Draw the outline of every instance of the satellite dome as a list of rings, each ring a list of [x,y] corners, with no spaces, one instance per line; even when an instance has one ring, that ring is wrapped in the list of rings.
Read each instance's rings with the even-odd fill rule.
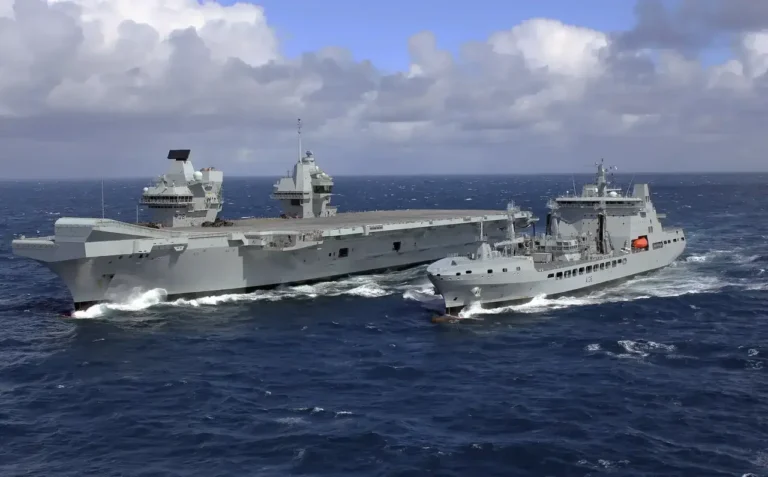
[[[618,195],[616,191],[610,191],[609,194],[610,197],[617,197]]]
[[[146,193],[150,190],[149,189],[148,187],[144,187],[143,190],[144,193]]]
[[[203,175],[201,171],[195,171],[193,175],[194,179],[197,181],[201,181],[203,177]]]

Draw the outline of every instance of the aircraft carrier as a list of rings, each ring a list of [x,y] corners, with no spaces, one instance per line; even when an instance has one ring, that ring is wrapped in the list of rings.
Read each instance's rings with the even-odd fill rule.
[[[55,222],[53,236],[30,238],[22,236],[11,243],[14,254],[41,262],[59,276],[70,291],[76,311],[104,302],[118,302],[138,292],[163,289],[168,299],[246,292],[262,288],[327,280],[350,275],[409,267],[437,260],[449,254],[464,254],[476,249],[482,237],[503,239],[510,218],[508,210],[397,210],[339,213],[330,205],[334,180],[317,165],[312,152],[300,153],[292,174],[277,180],[271,197],[281,203],[283,212],[280,218],[261,218],[229,221],[221,219],[223,173],[211,167],[195,170],[189,158],[191,150],[171,150],[168,155],[171,169],[143,191],[140,202],[152,213],[151,223],[134,224],[105,218],[80,218],[62,217]]]

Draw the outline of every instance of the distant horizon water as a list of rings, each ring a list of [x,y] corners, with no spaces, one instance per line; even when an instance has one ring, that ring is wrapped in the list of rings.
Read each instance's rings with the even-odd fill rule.
[[[376,174],[370,175],[337,173],[329,175],[334,178],[375,179],[386,178],[428,178],[432,177],[437,178],[443,177],[452,178],[462,177],[473,178],[498,177],[528,177],[532,176],[543,177],[582,176],[594,176],[594,171],[582,172],[525,172],[503,173],[444,173],[440,174],[404,173]],[[165,170],[152,175],[140,176],[117,176],[69,177],[65,176],[57,177],[36,177],[0,178],[0,183],[33,182],[43,181],[48,182],[54,182],[58,181],[69,182],[78,181],[89,182],[105,180],[116,181],[131,181],[151,179],[164,174]],[[724,171],[713,170],[690,171],[631,171],[627,170],[617,171],[616,175],[625,176],[629,175],[650,176],[713,175],[717,176],[740,175],[768,175],[768,169],[764,170]],[[225,179],[268,179],[285,177],[285,174],[254,175],[229,175],[224,171]]]

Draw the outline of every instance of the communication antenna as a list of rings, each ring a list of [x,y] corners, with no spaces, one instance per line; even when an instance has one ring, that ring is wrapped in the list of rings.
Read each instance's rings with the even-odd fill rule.
[[[302,158],[302,147],[301,128],[302,124],[301,123],[301,119],[299,118],[297,122],[298,136],[298,159],[301,160]]]
[[[628,185],[626,194],[625,195],[629,196],[630,187],[631,187],[634,180],[635,176],[636,173],[634,173]]]
[[[102,178],[101,183],[101,201],[102,217],[104,220],[105,216],[105,212],[104,193],[104,182]]]

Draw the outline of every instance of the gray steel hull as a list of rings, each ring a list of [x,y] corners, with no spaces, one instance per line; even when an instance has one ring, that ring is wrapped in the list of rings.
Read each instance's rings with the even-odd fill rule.
[[[491,308],[526,302],[540,296],[554,297],[587,292],[595,288],[608,286],[624,280],[661,269],[673,263],[685,250],[685,241],[673,242],[660,249],[618,255],[609,259],[599,260],[593,263],[623,261],[616,266],[590,273],[562,278],[547,278],[553,271],[579,268],[593,262],[584,262],[541,271],[527,271],[516,273],[497,273],[504,262],[487,265],[496,269],[496,273],[453,276],[438,276],[433,273],[428,273],[428,277],[443,298],[447,313],[454,314],[471,305],[478,305],[482,308]],[[436,269],[441,265],[436,263]]]
[[[169,298],[201,296],[245,292],[263,288],[325,280],[356,274],[371,273],[382,270],[404,268],[434,261],[451,254],[465,254],[475,249],[479,243],[477,224],[459,224],[454,226],[404,230],[367,235],[329,237],[319,244],[294,250],[270,250],[230,243],[226,238],[203,239],[196,243],[192,240],[181,252],[172,248],[155,248],[149,253],[118,254],[56,261],[40,260],[62,279],[71,293],[76,311],[101,302],[120,302],[137,293],[162,288]],[[485,223],[485,235],[494,239],[503,238],[503,221]],[[400,242],[400,250],[393,250],[393,242]],[[347,256],[340,256],[340,249],[347,249]]]

